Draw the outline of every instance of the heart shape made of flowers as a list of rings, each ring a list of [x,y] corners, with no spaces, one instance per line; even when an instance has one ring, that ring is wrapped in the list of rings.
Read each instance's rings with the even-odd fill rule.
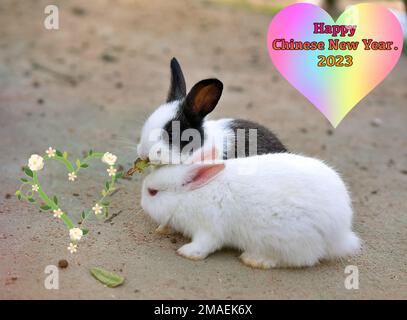
[[[19,179],[22,184],[15,194],[19,200],[23,200],[35,204],[39,198],[43,202],[38,206],[41,211],[52,211],[55,218],[61,219],[69,230],[70,242],[68,249],[71,253],[75,253],[78,247],[78,243],[84,234],[85,236],[89,230],[84,228],[84,224],[94,211],[95,216],[99,218],[107,218],[109,203],[106,199],[115,190],[114,186],[116,181],[123,176],[123,172],[118,172],[115,166],[117,160],[116,156],[109,152],[104,153],[89,151],[82,160],[76,158],[75,165],[70,161],[66,151],[62,152],[51,147],[49,147],[43,156],[36,154],[31,155],[28,161],[28,165],[22,168],[27,177]],[[67,179],[72,182],[76,181],[78,171],[89,167],[89,160],[99,159],[108,166],[107,172],[110,180],[106,181],[99,200],[95,202],[94,206],[90,209],[81,211],[81,227],[76,226],[66,211],[63,211],[59,205],[57,196],[49,197],[41,186],[38,175],[38,172],[43,169],[46,161],[53,160],[63,163],[68,172]],[[28,185],[30,190],[24,190]]]

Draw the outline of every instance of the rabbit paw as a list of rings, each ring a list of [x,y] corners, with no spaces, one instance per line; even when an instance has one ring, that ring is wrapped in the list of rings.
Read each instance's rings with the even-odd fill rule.
[[[271,258],[244,252],[245,253],[242,253],[240,257],[239,257],[245,265],[253,268],[268,269],[272,268],[277,266],[277,265],[276,261]]]
[[[192,260],[201,260],[205,259],[208,254],[207,251],[203,250],[200,246],[195,243],[191,242],[191,243],[185,245],[181,247],[176,251],[179,255]]]
[[[169,235],[173,233],[173,232],[172,228],[168,225],[160,225],[155,229],[155,233],[159,234],[160,235]]]

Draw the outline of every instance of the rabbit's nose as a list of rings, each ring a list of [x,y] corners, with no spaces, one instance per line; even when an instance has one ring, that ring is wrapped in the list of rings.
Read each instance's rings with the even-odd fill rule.
[[[144,160],[149,161],[149,158],[147,153],[146,152],[142,152],[144,151],[141,147],[141,145],[138,145],[137,148],[137,154],[140,159]]]

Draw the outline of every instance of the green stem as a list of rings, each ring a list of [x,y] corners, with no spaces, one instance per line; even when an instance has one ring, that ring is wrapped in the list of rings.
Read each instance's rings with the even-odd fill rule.
[[[90,159],[101,158],[103,157],[104,153],[98,152],[93,152],[92,155],[88,155],[81,161],[86,161]]]
[[[70,173],[75,172],[75,170],[73,166],[70,161],[66,159],[63,157],[57,156],[57,155],[54,157],[52,157],[56,159],[55,160],[62,162],[66,167],[69,172]]]
[[[109,184],[109,188],[105,195],[100,198],[99,201],[95,202],[98,204],[101,204],[105,198],[109,196],[110,194],[114,189],[115,180],[115,176],[112,176],[110,186]],[[92,210],[87,210],[88,214],[87,215],[86,214],[84,219],[82,219],[81,224],[82,228],[85,223],[90,215],[90,212],[91,214]]]
[[[87,164],[86,161],[93,159],[102,158],[104,154],[105,153],[96,152],[94,153],[91,154],[93,155],[88,155],[82,159],[81,164]],[[74,172],[76,173],[80,171],[81,167],[77,167],[76,171]]]
[[[40,197],[45,203],[47,205],[53,210],[57,210],[58,209],[58,205],[52,200],[51,200],[43,190],[39,183],[38,178],[37,172],[35,170],[33,173],[33,180],[34,184],[38,185],[39,189],[38,190],[38,194]],[[74,228],[75,226],[72,221],[67,214],[64,213],[61,217],[66,226],[70,229]]]
[[[89,157],[94,158],[102,158],[104,154],[105,153],[99,152],[93,152],[91,156]]]

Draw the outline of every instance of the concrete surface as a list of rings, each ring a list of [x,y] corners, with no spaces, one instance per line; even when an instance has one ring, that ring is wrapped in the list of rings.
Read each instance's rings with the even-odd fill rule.
[[[1,165],[0,222],[0,299],[123,298],[209,298],[264,299],[287,298],[346,299],[407,298],[407,234],[406,230],[407,214],[407,59],[404,55],[388,78],[357,106],[336,130],[332,130],[323,116],[279,75],[269,60],[265,44],[266,30],[271,17],[265,14],[214,4],[207,1],[54,1],[60,8],[60,31],[47,31],[43,27],[45,1],[6,1],[0,3],[0,161]],[[352,191],[355,211],[355,229],[364,241],[363,253],[347,261],[325,262],[313,268],[301,269],[253,270],[241,264],[235,251],[221,251],[200,262],[191,262],[176,255],[175,250],[187,241],[179,236],[160,236],[152,233],[156,226],[140,210],[139,199],[140,177],[120,181],[120,190],[111,200],[111,213],[120,213],[108,223],[93,221],[89,236],[82,240],[79,253],[73,256],[65,249],[69,240],[64,226],[47,213],[40,213],[31,205],[20,202],[12,195],[19,185],[18,178],[22,176],[21,167],[32,153],[41,152],[50,146],[66,149],[77,156],[90,149],[113,152],[119,156],[119,163],[127,168],[135,157],[135,145],[142,120],[165,98],[169,80],[168,62],[175,55],[183,65],[188,87],[204,77],[219,77],[225,84],[224,94],[213,117],[234,116],[258,121],[274,130],[292,151],[321,158],[338,168]],[[77,217],[82,207],[90,207],[103,179],[101,171],[87,170],[74,186],[68,183],[64,172],[51,165],[42,172],[45,187],[60,195],[60,202]],[[126,276],[125,285],[114,289],[106,288],[91,277],[88,270],[97,264]],[[60,290],[44,289],[44,268],[48,265],[56,265],[60,259],[67,259],[70,266],[60,271]],[[344,267],[349,264],[358,266],[360,275],[360,290],[347,290],[344,286]],[[80,197],[71,196],[78,191]]]

